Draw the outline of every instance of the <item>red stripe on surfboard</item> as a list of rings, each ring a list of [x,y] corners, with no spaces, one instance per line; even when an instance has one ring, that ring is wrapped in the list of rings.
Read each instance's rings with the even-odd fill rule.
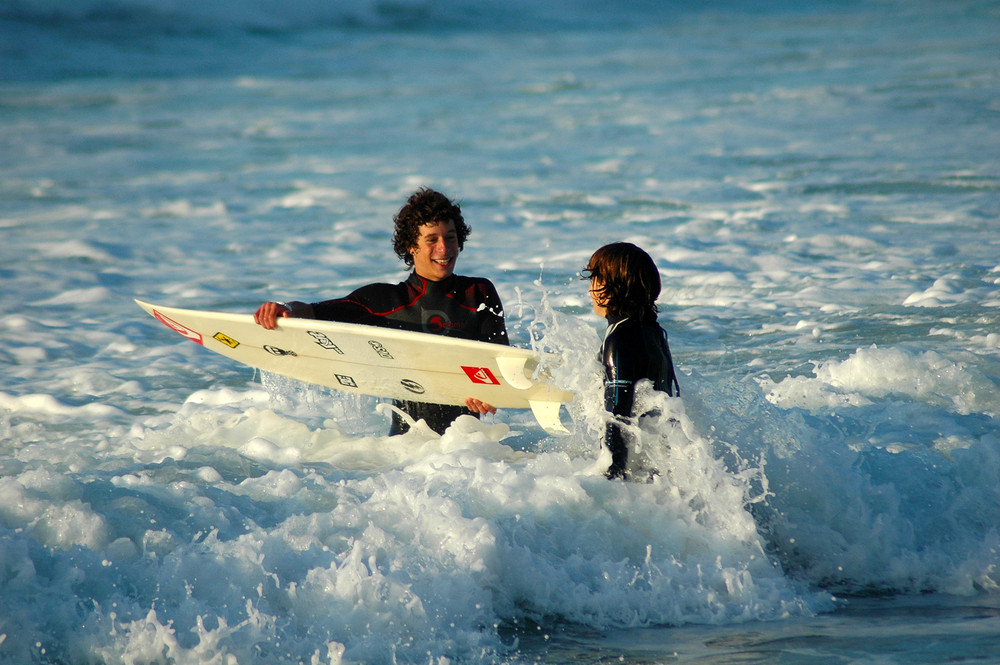
[[[197,343],[203,345],[203,339],[201,334],[167,317],[160,312],[154,309],[153,314],[155,318],[165,325],[188,339]]]

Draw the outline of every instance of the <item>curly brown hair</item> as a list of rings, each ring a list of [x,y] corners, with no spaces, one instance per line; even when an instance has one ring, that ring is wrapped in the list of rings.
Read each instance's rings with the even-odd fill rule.
[[[588,278],[601,281],[601,288],[595,291],[602,300],[610,318],[634,317],[645,320],[656,316],[657,308],[655,303],[661,291],[660,275],[651,257],[642,249],[631,243],[619,242],[606,245],[594,252],[584,270]]]
[[[393,238],[393,247],[396,254],[409,268],[415,264],[410,252],[417,244],[420,234],[419,228],[424,225],[452,221],[457,235],[459,250],[463,249],[471,228],[465,223],[459,204],[450,200],[447,196],[429,188],[422,187],[413,193],[393,219],[395,227]]]

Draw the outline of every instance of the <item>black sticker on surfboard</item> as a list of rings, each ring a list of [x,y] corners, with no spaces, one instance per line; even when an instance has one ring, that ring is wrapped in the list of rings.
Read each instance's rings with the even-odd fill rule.
[[[425,392],[425,388],[422,385],[415,381],[410,379],[404,379],[399,382],[407,390],[416,394],[422,394]]]
[[[350,376],[338,374],[334,374],[339,383],[344,386],[349,387],[357,388],[358,386],[355,380]]]
[[[331,350],[341,355],[344,355],[344,351],[339,348],[325,333],[318,331],[307,331],[309,335],[313,337],[317,345],[324,349]]]
[[[369,340],[368,343],[379,356],[384,359],[394,359],[390,352],[377,340]]]
[[[298,356],[296,352],[290,350],[286,350],[270,345],[265,345],[263,348],[269,353],[276,356],[288,356],[293,357]]]

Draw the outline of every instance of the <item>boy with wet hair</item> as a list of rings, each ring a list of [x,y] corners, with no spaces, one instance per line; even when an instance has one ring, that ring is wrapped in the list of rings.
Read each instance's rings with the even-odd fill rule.
[[[444,222],[453,221],[459,250],[462,250],[471,230],[465,222],[460,206],[441,193],[428,188],[421,188],[412,194],[404,205],[393,218],[394,225],[393,246],[395,253],[409,267],[413,267],[413,258],[410,251],[415,245],[420,235],[420,227],[438,221]]]
[[[593,254],[584,270],[590,281],[589,290],[595,313],[607,319],[608,326],[599,356],[605,371],[605,408],[614,416],[606,427],[604,444],[612,453],[612,462],[605,475],[609,478],[628,479],[629,436],[623,425],[634,421],[639,414],[634,413],[635,383],[643,379],[651,380],[655,389],[672,396],[680,394],[666,333],[658,324],[656,301],[662,288],[659,273],[650,256],[642,249],[630,243],[619,242],[603,246]]]

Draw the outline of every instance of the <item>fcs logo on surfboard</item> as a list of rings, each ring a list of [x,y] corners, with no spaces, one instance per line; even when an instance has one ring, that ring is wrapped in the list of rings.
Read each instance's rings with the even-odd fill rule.
[[[494,375],[488,367],[472,367],[462,366],[462,368],[473,383],[489,385],[500,385],[500,381]]]

